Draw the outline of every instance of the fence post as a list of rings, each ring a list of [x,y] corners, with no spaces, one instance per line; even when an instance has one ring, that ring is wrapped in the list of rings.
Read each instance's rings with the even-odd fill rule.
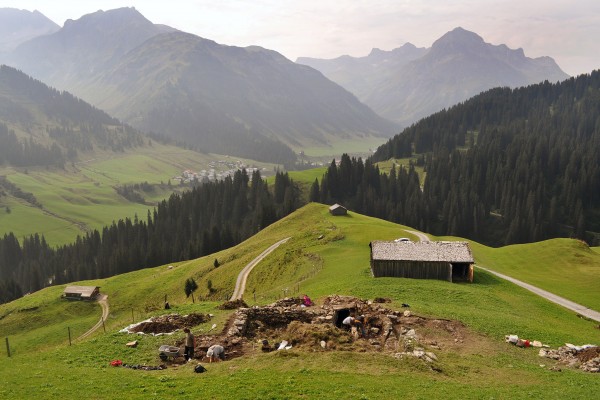
[[[105,323],[104,322],[104,318],[102,318],[102,324],[104,332],[105,334],[106,332]]]
[[[11,357],[10,347],[9,344],[9,340],[7,336],[6,339],[6,345],[7,353],[8,357]]]
[[[70,327],[68,327],[68,331],[69,343],[70,347],[72,345],[71,338],[71,334]]]
[[[134,323],[135,322],[134,317],[134,311],[132,307],[131,311],[132,317],[132,323]]]

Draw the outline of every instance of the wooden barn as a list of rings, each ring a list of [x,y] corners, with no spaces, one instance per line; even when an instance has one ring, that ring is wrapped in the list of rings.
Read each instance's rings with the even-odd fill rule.
[[[94,286],[67,286],[63,292],[62,298],[63,297],[67,299],[84,300],[94,300],[100,293],[99,291],[100,287]]]
[[[347,209],[341,205],[337,204],[335,204],[329,207],[329,213],[335,216],[347,215]]]
[[[433,279],[446,280],[450,282],[473,282],[473,266],[474,260],[467,242],[433,241],[427,242],[397,241],[374,241],[370,243],[371,249],[371,270],[374,277],[398,277],[420,279]]]

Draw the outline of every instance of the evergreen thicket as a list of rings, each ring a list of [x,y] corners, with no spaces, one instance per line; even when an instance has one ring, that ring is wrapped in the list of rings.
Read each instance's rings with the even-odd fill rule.
[[[494,245],[530,242],[558,236],[573,236],[597,245],[600,228],[600,101],[600,71],[555,84],[546,82],[518,89],[500,88],[490,90],[450,109],[433,115],[408,128],[384,145],[365,163],[364,168],[371,162],[414,156],[423,164],[427,173],[422,191],[417,190],[416,175],[410,171],[396,171],[378,178],[373,174],[364,182],[347,178],[363,174],[363,163],[343,161],[337,168],[332,164],[321,182],[320,194],[315,184],[311,189],[311,198],[327,202],[334,200],[362,213],[410,225],[438,235],[455,235]],[[403,186],[401,195],[386,189],[386,181],[402,181],[403,174],[409,174],[409,185]],[[374,199],[365,204],[365,190],[371,191]],[[323,194],[323,184],[329,192]]]
[[[0,65],[0,165],[4,163],[19,167],[36,166],[62,166],[67,159],[74,159],[80,151],[91,151],[96,148],[118,152],[145,144],[147,139],[141,133],[67,92],[59,92],[11,67]],[[20,138],[10,127],[18,127],[22,134]]]
[[[111,276],[144,268],[195,258],[213,253],[237,244],[299,207],[299,191],[287,173],[277,172],[272,193],[258,171],[253,173],[251,180],[244,169],[221,181],[201,185],[181,194],[172,194],[168,200],[163,201],[143,220],[126,218],[77,238],[75,242],[54,249],[48,245],[43,237],[36,234],[24,239],[22,245],[12,232],[0,239],[0,301],[5,302],[50,285]]]
[[[328,204],[341,203],[348,208],[360,213],[385,219],[395,222],[401,222],[420,229],[426,229],[427,210],[424,206],[423,197],[419,184],[419,178],[414,168],[408,168],[392,169],[389,175],[380,173],[379,168],[369,160],[363,163],[362,159],[351,158],[345,153],[341,158],[339,165],[333,160],[323,177],[320,186],[316,180],[311,187],[309,200]]]

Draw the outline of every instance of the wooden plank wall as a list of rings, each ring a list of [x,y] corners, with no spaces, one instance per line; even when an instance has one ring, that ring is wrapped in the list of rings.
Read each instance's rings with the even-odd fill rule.
[[[420,279],[437,279],[441,280],[452,281],[452,267],[450,263],[444,262],[421,262],[411,261],[377,260],[372,262],[372,271],[374,277],[398,277]]]

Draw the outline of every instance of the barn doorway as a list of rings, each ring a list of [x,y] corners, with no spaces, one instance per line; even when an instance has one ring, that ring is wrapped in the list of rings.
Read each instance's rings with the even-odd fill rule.
[[[472,264],[466,263],[452,263],[452,282],[472,282],[473,278],[473,268]]]

